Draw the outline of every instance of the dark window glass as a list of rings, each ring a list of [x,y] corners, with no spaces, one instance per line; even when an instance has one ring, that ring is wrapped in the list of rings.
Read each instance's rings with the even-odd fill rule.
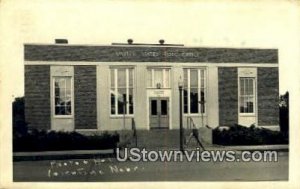
[[[114,89],[112,89],[111,94],[111,114],[115,114],[116,110],[115,112],[115,98]]]
[[[127,99],[126,98],[126,89],[120,88],[118,90],[118,114],[126,114],[126,103]]]
[[[183,102],[184,113],[188,113],[188,93],[187,89],[184,89],[183,92],[183,98],[184,104]]]
[[[168,109],[167,104],[167,100],[161,100],[161,115],[168,115]]]
[[[191,88],[190,91],[190,113],[196,113],[200,112],[198,110],[198,93],[197,88]]]
[[[151,100],[151,115],[157,115],[157,100]]]
[[[133,89],[131,89],[133,88],[129,89],[129,114],[133,114],[134,110],[133,99]]]
[[[204,89],[201,89],[201,94],[200,92],[201,96],[200,102],[202,103],[200,103],[201,111],[203,114],[205,111],[205,102],[206,104],[205,99],[205,94]]]

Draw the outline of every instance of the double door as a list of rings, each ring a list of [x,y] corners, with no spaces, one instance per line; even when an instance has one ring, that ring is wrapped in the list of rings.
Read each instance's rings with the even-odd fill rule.
[[[150,100],[149,105],[150,109],[149,111],[150,129],[168,129],[169,127],[169,98],[163,97],[155,97],[148,99]]]

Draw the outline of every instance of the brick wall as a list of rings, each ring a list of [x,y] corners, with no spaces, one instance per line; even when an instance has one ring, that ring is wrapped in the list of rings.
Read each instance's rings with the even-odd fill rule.
[[[26,65],[25,68],[25,118],[28,123],[28,127],[32,128],[43,129],[51,129],[51,122],[50,91],[50,66],[44,65]]]
[[[257,85],[258,105],[258,125],[260,126],[277,125],[279,124],[279,108],[278,104],[279,100],[279,87],[278,68],[258,68],[258,74],[257,72],[258,81]]]
[[[96,89],[97,89],[96,82],[96,66],[75,66],[74,69],[74,83],[75,105],[75,129],[96,129],[97,127],[97,105],[96,98],[97,94]]]
[[[218,75],[219,101],[219,125],[224,126],[230,126],[238,123],[238,83],[237,79],[238,77],[237,72],[237,68],[231,67],[219,67],[218,70]]]

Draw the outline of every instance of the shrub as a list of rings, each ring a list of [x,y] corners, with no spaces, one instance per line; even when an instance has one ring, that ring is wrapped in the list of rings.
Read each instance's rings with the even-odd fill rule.
[[[262,128],[258,128],[252,125],[251,127],[246,127],[238,125],[233,125],[235,126],[230,127],[227,129],[220,130],[219,128],[215,128],[213,131],[213,143],[215,144],[226,145],[252,145],[273,144],[288,144],[288,135],[285,133],[277,131],[273,131],[266,129]]]
[[[24,97],[18,97],[20,98],[15,98],[15,99],[12,105],[13,113],[12,111],[13,123],[13,134],[16,135],[22,135],[26,133],[27,133],[28,127],[27,129],[27,124],[25,120],[24,107]]]
[[[39,131],[40,130],[30,130],[29,132],[23,135],[14,135],[13,142],[13,152],[24,151],[48,151],[71,150],[91,150],[108,149],[115,148],[119,140],[118,133],[110,134],[106,132],[100,135],[88,136],[83,135],[76,132],[60,132],[52,131],[48,132],[43,130]]]
[[[279,113],[280,117],[280,130],[283,132],[288,134],[289,132],[289,94],[287,91],[285,94],[280,96],[279,110],[281,111]]]

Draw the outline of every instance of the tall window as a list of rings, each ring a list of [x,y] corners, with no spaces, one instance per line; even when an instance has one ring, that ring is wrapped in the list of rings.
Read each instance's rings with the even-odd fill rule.
[[[152,88],[169,88],[170,86],[170,69],[168,68],[149,68],[147,71],[147,87]]]
[[[240,77],[240,94],[239,92],[240,98],[240,103],[239,105],[240,109],[240,113],[254,113],[255,95],[255,78],[253,77]]]
[[[184,94],[183,93],[184,109],[184,113],[187,114],[194,114],[205,113],[206,95],[206,73],[204,69],[184,69],[184,86],[183,90]]]
[[[71,77],[54,77],[54,114],[57,115],[72,115],[72,90]]]
[[[110,94],[111,96],[111,115],[132,115],[134,112],[133,96],[134,82],[134,76],[133,69],[131,68],[112,68],[110,72],[111,80]]]

